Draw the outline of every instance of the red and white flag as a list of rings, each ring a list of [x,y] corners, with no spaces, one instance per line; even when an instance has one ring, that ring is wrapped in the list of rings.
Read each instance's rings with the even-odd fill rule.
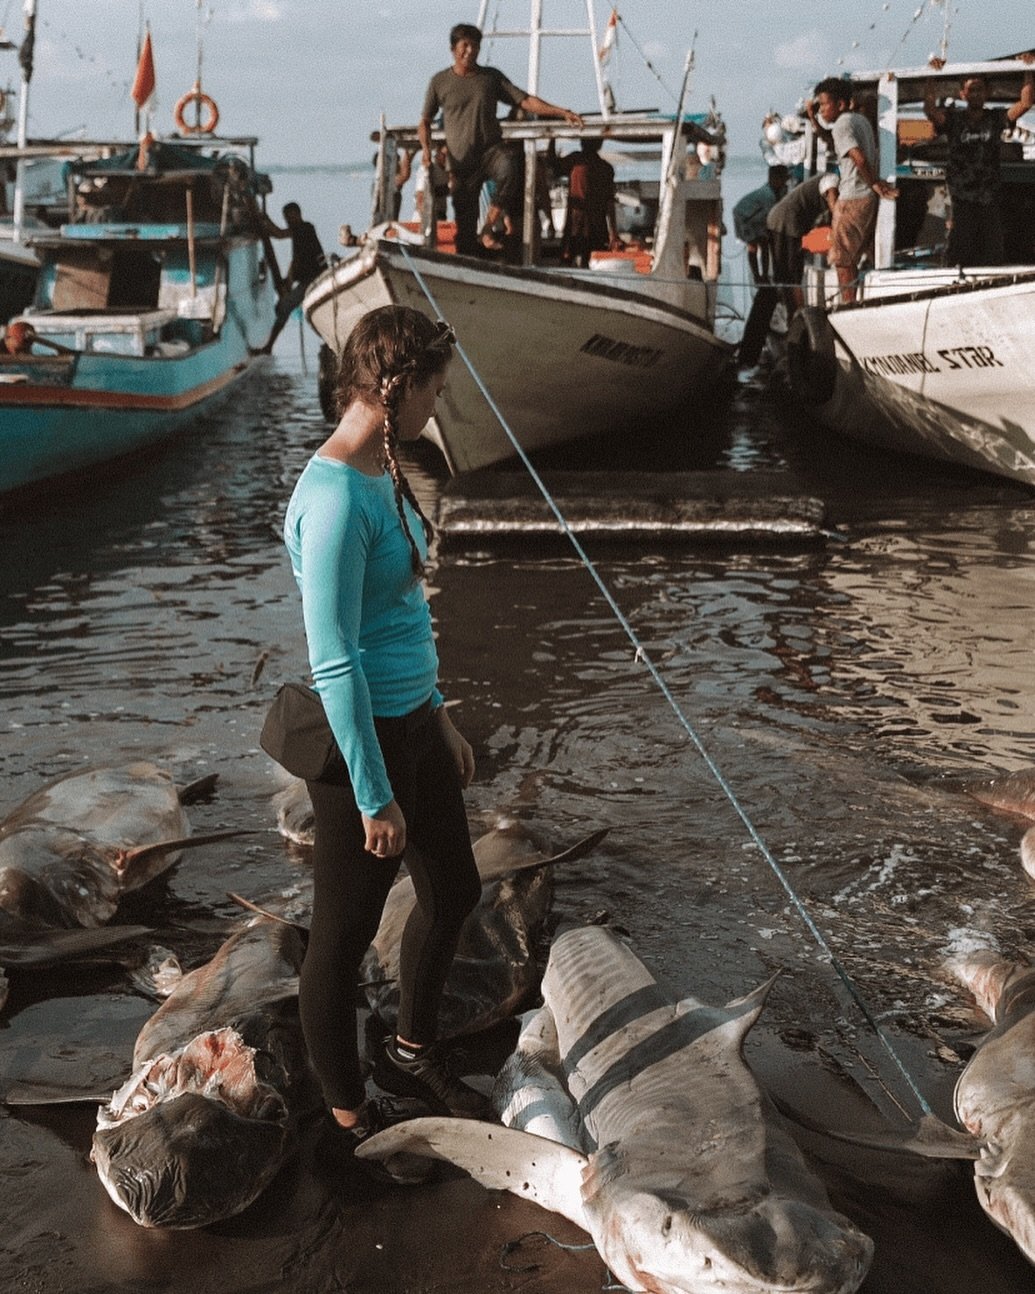
[[[130,93],[138,109],[142,109],[154,93],[156,86],[156,80],[150,31],[148,30],[141,50],[134,79]]]
[[[616,42],[618,19],[617,9],[613,7],[606,28],[603,42],[598,51],[598,58],[601,65],[606,65]]]

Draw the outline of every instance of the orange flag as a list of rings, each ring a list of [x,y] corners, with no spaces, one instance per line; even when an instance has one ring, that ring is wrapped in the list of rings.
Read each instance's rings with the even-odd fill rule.
[[[616,8],[612,8],[606,28],[603,42],[598,51],[598,59],[602,67],[607,64],[616,41],[618,20],[618,13]]]
[[[134,80],[130,93],[138,108],[143,108],[154,92],[156,85],[156,81],[150,30],[148,30],[141,50]]]

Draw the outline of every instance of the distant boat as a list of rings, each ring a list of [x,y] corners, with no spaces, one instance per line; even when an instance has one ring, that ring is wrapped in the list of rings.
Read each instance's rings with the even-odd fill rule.
[[[400,150],[417,148],[417,127],[381,126],[371,227],[358,247],[313,281],[303,302],[303,312],[331,355],[338,353],[359,315],[380,304],[402,302],[450,320],[465,352],[524,450],[534,451],[617,430],[650,435],[708,392],[730,368],[734,348],[715,330],[722,227],[721,181],[724,129],[716,112],[689,116],[684,110],[693,60],[689,59],[675,112],[618,112],[611,107],[598,65],[596,87],[600,108],[581,129],[553,120],[503,121],[503,138],[542,162],[545,142],[604,136],[604,157],[615,164],[619,182],[619,210],[642,222],[646,212],[648,235],[617,252],[594,252],[585,269],[562,265],[555,221],[527,218],[519,265],[455,254],[452,222],[399,222],[393,218],[395,164]],[[465,365],[456,361],[428,432],[453,472],[476,469],[511,457],[516,451]],[[585,35],[596,61],[600,48],[591,2],[586,2],[584,32],[543,28],[540,3],[532,3],[528,30],[495,33],[484,28],[485,3],[479,20],[486,48],[496,35],[527,36],[531,51],[526,88],[535,95],[540,41],[549,35]],[[535,212],[535,166],[526,165],[526,212]]]
[[[826,427],[871,445],[953,463],[1035,485],[1035,232],[1035,132],[1022,130],[1003,146],[1001,202],[1008,264],[961,269],[943,264],[948,211],[944,177],[945,149],[921,111],[927,79],[956,84],[978,71],[990,80],[989,104],[1016,102],[1028,63],[1011,58],[989,62],[851,75],[855,94],[876,97],[880,175],[894,180],[901,196],[882,202],[877,224],[875,265],[861,274],[856,303],[841,303],[832,269],[806,267],[806,306],[792,318],[787,335],[788,376],[794,393]]]
[[[257,219],[257,198],[268,191],[268,180],[254,170],[254,139],[209,136],[107,149],[111,156],[68,163],[71,208],[61,227],[33,234],[30,244],[42,264],[33,305],[9,321],[5,353],[0,353],[0,494],[87,468],[151,446],[195,419],[229,391],[251,366],[250,349],[263,346],[274,318],[276,265]]]

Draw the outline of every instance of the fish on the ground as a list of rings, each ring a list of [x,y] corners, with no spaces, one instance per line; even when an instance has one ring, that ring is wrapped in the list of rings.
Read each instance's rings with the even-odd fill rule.
[[[539,946],[544,936],[553,893],[552,870],[556,865],[583,857],[608,834],[601,828],[560,853],[551,854],[541,833],[526,823],[505,819],[474,842],[473,849],[482,883],[480,902],[465,922],[447,979],[439,1012],[439,1034],[444,1038],[479,1032],[510,1018],[538,988],[542,967]],[[399,954],[403,930],[416,902],[412,880],[404,875],[392,887],[376,934],[362,966],[361,975],[370,1009],[389,1029],[395,1025],[398,1008]],[[279,832],[294,843],[311,844],[312,809],[304,783],[295,779],[274,796]],[[263,904],[266,909],[281,915],[278,904]],[[291,919],[299,920],[296,900]]]
[[[527,1021],[517,1051],[499,1076],[495,1098],[507,1127],[443,1118],[417,1119],[385,1130],[359,1148],[359,1156],[381,1158],[405,1151],[453,1162],[489,1188],[508,1189],[570,1219],[589,1233],[612,1273],[631,1290],[665,1294],[769,1294],[775,1290],[814,1294],[851,1294],[863,1281],[872,1257],[872,1242],[833,1206],[742,1058],[742,1041],[762,1008],[770,984],[719,1009],[689,997],[674,1004],[631,950],[606,928],[586,927],[566,932],[554,941],[543,980],[544,1006]]]
[[[995,776],[966,783],[964,789],[973,798],[991,807],[1014,815],[1035,822],[1035,769],[1026,768],[1012,773]],[[1035,879],[1035,826],[1025,832],[1020,843],[1020,852],[1022,864],[1028,875]]]
[[[247,833],[236,831],[193,836],[183,805],[198,784],[179,792],[170,774],[149,763],[140,762],[116,768],[95,768],[54,780],[30,796],[0,821],[0,962],[9,965],[19,961],[18,950],[27,943],[55,945],[52,960],[86,945],[92,953],[105,939],[77,940],[56,932],[101,927],[114,916],[122,896],[149,883],[179,860],[182,850]]]
[[[283,836],[294,844],[309,846],[313,845],[314,819],[312,805],[305,782],[299,778],[294,778],[276,792],[273,798],[273,803],[276,814],[278,829]]]
[[[186,975],[139,1033],[133,1052],[133,1073],[99,1112],[90,1154],[109,1196],[141,1226],[180,1229],[201,1227],[241,1213],[264,1190],[295,1147],[298,1121],[319,1103],[306,1056],[297,1009],[297,978],[305,947],[302,932],[287,923],[260,916],[226,940],[209,962]]]
[[[550,854],[538,832],[526,824],[511,819],[478,837],[473,847],[482,886],[480,901],[463,925],[456,953],[448,974],[439,1011],[439,1037],[446,1038],[475,1033],[507,1020],[525,1005],[538,988],[542,971],[541,945],[553,897],[553,867],[587,855],[608,833],[600,828],[561,853]],[[390,1027],[395,1026],[399,1000],[399,957],[403,930],[416,903],[412,880],[406,875],[390,891],[378,929],[360,971],[371,1012]]]
[[[974,1178],[978,1200],[988,1216],[1001,1230],[1010,1235],[1029,1262],[1035,1263],[1035,969],[1030,964],[1005,959],[992,949],[978,949],[947,961],[946,971],[968,988],[993,1027],[982,1039],[956,1082],[954,1109],[964,1132],[950,1126],[931,1113],[923,1116],[913,1127],[878,1133],[844,1133],[824,1128],[826,1134],[875,1148],[917,1154],[928,1158],[974,1160]]]
[[[1011,961],[986,948],[950,960],[946,969],[970,991],[992,1025],[957,1080],[954,1095],[954,1109],[965,1134],[928,1115],[909,1133],[855,1140],[938,1158],[974,1159],[975,1185],[979,1203],[994,1223],[1012,1237],[1026,1258],[1035,1264],[1035,969],[1030,964]]]

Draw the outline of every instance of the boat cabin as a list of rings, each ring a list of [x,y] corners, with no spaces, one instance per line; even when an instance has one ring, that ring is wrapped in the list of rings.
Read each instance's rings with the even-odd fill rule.
[[[250,161],[234,152],[215,157],[185,145],[156,142],[91,160],[66,163],[66,218],[55,229],[33,235],[30,243],[42,261],[32,307],[24,313],[38,337],[70,351],[126,355],[174,355],[217,334],[225,317],[229,254],[238,237],[254,239],[260,199],[271,190],[268,178],[255,173]],[[255,140],[234,141],[234,145],[253,145]]]
[[[721,268],[722,211],[720,178],[725,158],[725,130],[715,114],[683,114],[681,127],[675,115],[652,111],[585,116],[582,128],[551,120],[505,120],[500,123],[504,142],[524,152],[525,198],[520,247],[520,265],[601,274],[654,275],[656,294],[663,278],[716,285]],[[578,149],[580,139],[603,137],[602,157],[616,172],[616,224],[625,247],[620,251],[593,252],[584,271],[562,262],[562,245],[568,182],[552,165],[552,157]],[[416,128],[382,126],[375,136],[378,146],[371,226],[385,230],[379,236],[407,238],[446,254],[455,251],[453,221],[434,221],[430,203],[423,219],[396,219],[398,196],[396,180],[399,156],[419,150]],[[433,147],[445,141],[437,129],[432,132]],[[686,292],[673,287],[674,301]],[[543,192],[549,191],[548,211]]]

